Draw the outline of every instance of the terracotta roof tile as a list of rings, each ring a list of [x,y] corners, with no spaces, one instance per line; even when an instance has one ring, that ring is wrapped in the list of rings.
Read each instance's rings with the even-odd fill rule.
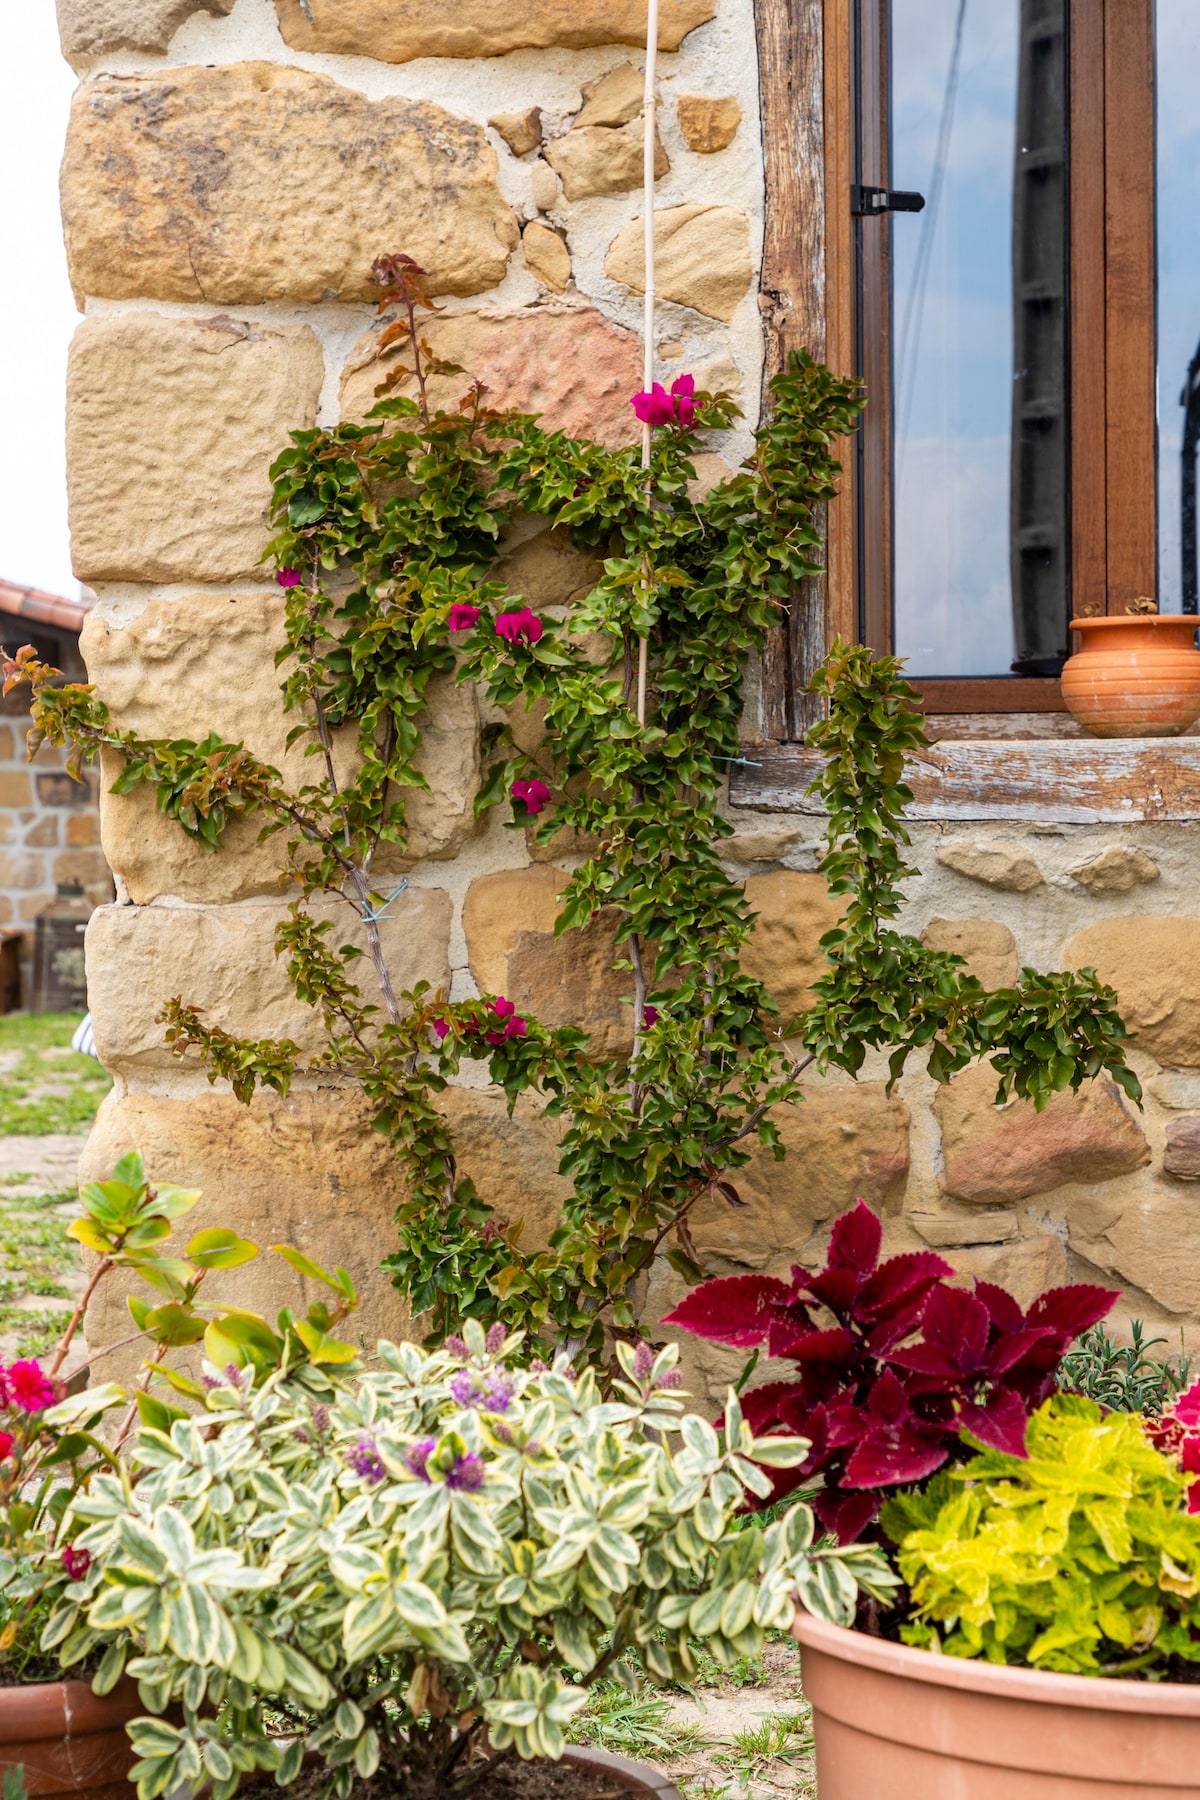
[[[0,578],[0,614],[22,617],[34,622],[51,625],[78,634],[93,604],[92,599],[70,599],[5,581]]]

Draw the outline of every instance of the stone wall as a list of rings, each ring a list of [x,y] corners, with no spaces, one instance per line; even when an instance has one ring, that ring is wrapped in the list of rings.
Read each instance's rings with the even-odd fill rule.
[[[426,265],[446,306],[431,332],[437,351],[479,373],[493,395],[618,443],[633,435],[627,397],[640,382],[640,63],[636,0],[58,0],[65,49],[82,76],[64,166],[64,211],[72,274],[85,315],[72,354],[69,395],[71,510],[77,571],[99,594],[82,643],[90,670],[120,723],[159,733],[218,732],[287,767],[272,661],[282,602],[262,573],[268,462],[291,428],[362,413],[381,374],[364,276],[373,255],[407,249]],[[1191,884],[1195,831],[921,827],[906,923],[965,955],[985,980],[1010,980],[1019,962],[1095,965],[1121,989],[1150,1096],[1140,1115],[1105,1082],[1035,1118],[1023,1106],[993,1109],[990,1075],[970,1071],[941,1093],[916,1072],[889,1098],[880,1070],[820,1084],[782,1122],[789,1160],[753,1163],[740,1183],[748,1208],[702,1214],[694,1235],[720,1267],[778,1267],[819,1256],[834,1216],[861,1194],[884,1213],[891,1244],[945,1248],[962,1272],[1005,1281],[1025,1300],[1052,1283],[1104,1274],[1127,1289],[1127,1310],[1200,1342],[1200,1245],[1194,1223],[1200,1155],[1200,915]],[[115,1079],[84,1161],[90,1175],[139,1144],[155,1173],[205,1188],[204,1216],[347,1263],[367,1293],[363,1331],[404,1328],[403,1310],[375,1271],[403,1187],[355,1098],[313,1083],[246,1109],[165,1054],[154,1012],[180,992],[228,1029],[311,1033],[269,953],[280,902],[270,853],[239,825],[218,857],[200,856],[137,795],[103,797],[103,842],[118,882],[117,904],[96,914],[87,939],[98,1045]],[[492,814],[475,826],[481,716],[469,691],[439,693],[422,750],[432,794],[417,798],[408,884],[387,927],[397,976],[447,984],[454,999],[497,988],[550,1023],[587,1023],[613,1048],[628,1034],[602,921],[566,944],[552,937],[555,897],[572,859],[546,860]],[[705,385],[732,387],[752,415],[759,386],[762,177],[752,0],[663,0],[658,194],[660,375],[693,369]],[[740,812],[729,852],[760,916],[751,959],[787,1011],[821,968],[817,939],[837,915],[815,871],[819,821]],[[553,1128],[524,1108],[509,1122],[499,1095],[467,1080],[448,1098],[465,1172],[531,1242],[550,1228],[562,1190]],[[507,542],[501,565],[535,606],[559,602],[589,579],[588,561],[547,533]],[[657,1320],[672,1295],[668,1277],[651,1283],[645,1317]],[[727,1363],[707,1352],[697,1372],[714,1389]],[[737,429],[715,451],[733,463],[749,440]],[[270,1302],[255,1264],[242,1291]]]

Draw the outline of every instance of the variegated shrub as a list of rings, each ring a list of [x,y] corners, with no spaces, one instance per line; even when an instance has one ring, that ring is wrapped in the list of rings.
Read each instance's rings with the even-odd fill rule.
[[[724,1664],[761,1646],[765,1629],[788,1624],[798,1595],[813,1609],[848,1624],[860,1587],[881,1597],[895,1582],[877,1549],[814,1547],[812,1513],[801,1503],[764,1530],[745,1521],[745,1498],[770,1492],[766,1467],[792,1466],[808,1452],[804,1439],[754,1438],[731,1391],[722,1432],[684,1409],[675,1389],[677,1349],[618,1348],[625,1377],[605,1402],[591,1369],[516,1365],[519,1337],[472,1323],[440,1352],[380,1344],[380,1369],[337,1376],[328,1402],[315,1399],[314,1371],[252,1379],[235,1366],[210,1372],[205,1414],[139,1434],[133,1475],[101,1475],[76,1503],[75,1541],[92,1559],[49,1623],[46,1640],[78,1658],[108,1644],[99,1684],[113,1685],[127,1662],[153,1715],[133,1724],[140,1800],[212,1783],[214,1800],[229,1800],[244,1773],[264,1768],[287,1787],[315,1751],[339,1797],[379,1773],[389,1792],[424,1800],[464,1793],[479,1780],[481,1757],[558,1757],[589,1684],[605,1673],[629,1683],[689,1678],[697,1638]]]

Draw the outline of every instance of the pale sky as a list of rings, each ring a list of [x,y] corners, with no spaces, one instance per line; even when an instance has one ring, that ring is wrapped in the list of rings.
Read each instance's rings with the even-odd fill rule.
[[[0,577],[73,597],[77,590],[69,558],[64,467],[64,391],[67,348],[78,318],[69,286],[59,223],[58,168],[75,76],[60,55],[53,0],[23,0],[5,7],[6,65],[10,72],[0,113],[0,374],[0,396]]]

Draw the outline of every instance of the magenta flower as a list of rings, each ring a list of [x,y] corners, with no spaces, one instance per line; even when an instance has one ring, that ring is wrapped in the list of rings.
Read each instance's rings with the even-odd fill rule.
[[[479,1387],[470,1371],[464,1369],[453,1376],[448,1383],[450,1395],[458,1406],[468,1408],[475,1406],[483,1397],[483,1390]]]
[[[674,423],[675,411],[673,402],[661,383],[655,382],[649,391],[642,391],[634,395],[630,402],[638,419],[644,424],[659,426]]]
[[[9,1404],[27,1413],[37,1412],[52,1404],[55,1396],[53,1387],[35,1360],[13,1362],[5,1376]]]
[[[277,571],[276,576],[277,583],[284,589],[289,589],[301,584],[302,574],[300,570],[292,567],[282,567]]]
[[[505,1038],[524,1037],[527,1032],[527,1022],[524,1018],[516,1017],[509,1021],[506,1026],[504,1034]]]
[[[515,1003],[503,996],[498,996],[486,1004],[497,1020],[503,1021],[512,1017],[515,1012]]]
[[[436,1019],[432,1021],[432,1030],[439,1040],[444,1041],[450,1030],[450,1025],[445,1019]]]
[[[432,1438],[416,1441],[404,1453],[403,1460],[410,1473],[419,1479],[428,1483],[430,1478],[427,1471],[427,1463],[436,1446],[436,1440]]]
[[[483,1460],[474,1453],[467,1453],[456,1458],[445,1475],[445,1484],[449,1489],[467,1492],[474,1492],[481,1488],[484,1482],[485,1470]]]
[[[344,1461],[363,1480],[376,1485],[386,1479],[386,1470],[374,1439],[365,1434],[354,1447],[345,1453]]]
[[[70,1544],[63,1548],[61,1556],[62,1567],[71,1581],[83,1580],[91,1565],[91,1555],[87,1549],[76,1549]]]
[[[643,1020],[646,1027],[651,1027],[656,1024],[660,1015],[658,1009],[651,1005],[645,1005],[643,1008]]]
[[[480,617],[480,609],[476,606],[464,603],[454,603],[450,609],[448,623],[450,633],[455,633],[472,629],[477,624]]]
[[[550,790],[546,783],[539,778],[533,778],[528,780],[517,780],[512,785],[511,792],[514,798],[523,802],[529,814],[535,816],[543,810],[550,798]]]
[[[542,622],[527,605],[515,612],[498,614],[495,623],[494,631],[512,645],[522,640],[530,645],[536,644],[543,634],[544,627]]]
[[[675,420],[684,429],[690,428],[694,423],[697,409],[694,401],[695,379],[691,374],[683,374],[673,382],[670,390],[674,405]]]

